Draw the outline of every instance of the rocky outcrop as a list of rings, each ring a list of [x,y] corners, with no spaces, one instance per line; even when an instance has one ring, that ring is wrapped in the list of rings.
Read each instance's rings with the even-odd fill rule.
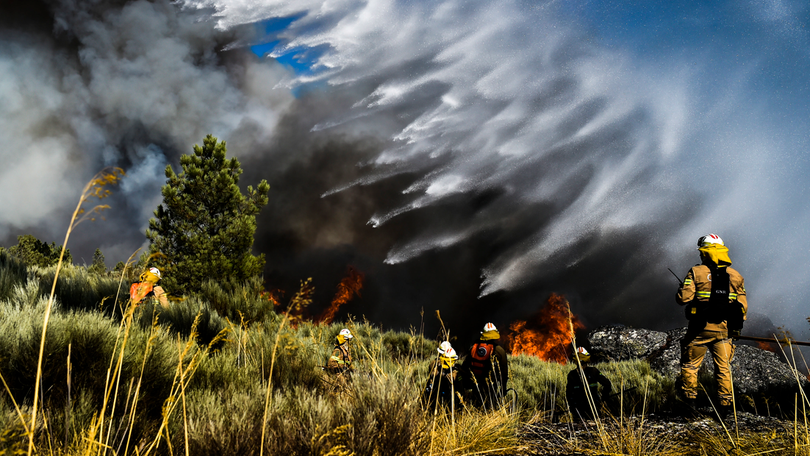
[[[667,377],[676,378],[680,371],[680,344],[686,333],[686,328],[680,328],[664,332],[628,327],[619,324],[597,328],[588,335],[591,353],[595,361],[613,361],[639,359],[648,361],[653,369]],[[739,395],[757,396],[764,395],[783,395],[791,397],[798,389],[797,385],[807,388],[809,384],[805,375],[793,369],[773,353],[759,348],[737,344],[732,362],[732,370],[735,392]],[[708,352],[701,369],[701,375],[707,378],[713,377],[713,364],[711,356]]]
[[[591,347],[591,351],[594,356],[613,361],[637,359],[647,359],[653,354],[666,346],[668,338],[666,333],[644,329],[631,328],[621,325],[613,325],[596,329],[589,334],[588,339]]]

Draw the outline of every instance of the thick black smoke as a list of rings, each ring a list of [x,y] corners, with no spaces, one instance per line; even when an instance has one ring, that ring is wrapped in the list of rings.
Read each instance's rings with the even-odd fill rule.
[[[490,320],[505,329],[510,322],[536,313],[552,292],[566,294],[579,318],[590,327],[611,322],[665,329],[681,324],[682,315],[673,300],[677,283],[662,261],[667,255],[649,234],[670,235],[684,224],[700,205],[695,196],[685,198],[667,217],[652,219],[637,228],[583,238],[535,267],[528,279],[513,290],[482,294],[482,272],[509,251],[531,243],[534,236],[569,207],[593,178],[593,169],[573,177],[551,201],[532,203],[515,201],[508,186],[494,186],[458,194],[431,205],[406,212],[377,227],[367,222],[378,212],[389,211],[408,203],[411,198],[402,192],[428,174],[447,165],[446,160],[431,164],[431,169],[391,171],[391,177],[331,192],[372,173],[387,173],[386,167],[361,166],[392,145],[386,138],[401,126],[396,119],[417,117],[422,106],[402,107],[395,113],[380,111],[375,114],[373,134],[357,134],[351,126],[314,132],[311,127],[348,108],[357,95],[346,87],[344,93],[314,91],[300,98],[280,123],[268,148],[244,161],[246,183],[266,177],[272,184],[269,206],[260,215],[255,249],[267,255],[266,279],[291,293],[301,278],[313,277],[317,292],[316,309],[326,306],[349,265],[367,274],[361,298],[344,306],[341,315],[348,313],[395,327],[419,327],[424,317],[430,335],[439,329],[434,313],[438,308],[452,331],[464,340]],[[430,249],[403,262],[385,262],[391,251],[419,236],[463,231],[469,225],[481,225],[480,232],[440,249]],[[549,167],[565,167],[565,161],[577,162],[598,148],[584,144],[548,158]],[[606,133],[607,140],[619,142],[634,129],[630,122]],[[554,171],[539,166],[522,171],[520,178],[530,182]],[[691,265],[698,256],[687,247],[682,264]],[[365,81],[351,89],[374,91],[374,81]]]

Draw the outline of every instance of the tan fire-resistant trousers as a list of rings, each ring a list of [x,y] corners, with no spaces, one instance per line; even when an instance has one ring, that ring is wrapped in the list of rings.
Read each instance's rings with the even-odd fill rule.
[[[689,399],[696,399],[698,387],[698,371],[704,359],[707,350],[711,351],[715,367],[715,378],[717,382],[719,406],[728,406],[732,404],[732,378],[730,370],[730,365],[734,350],[734,346],[728,336],[726,331],[701,331],[694,333],[688,333],[682,342],[681,373],[683,396]]]

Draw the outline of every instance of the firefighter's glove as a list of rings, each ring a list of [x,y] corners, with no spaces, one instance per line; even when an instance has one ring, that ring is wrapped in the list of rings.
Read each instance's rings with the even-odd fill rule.
[[[730,338],[735,340],[739,338],[741,335],[741,330],[737,329],[733,330],[730,330],[729,332],[729,336]]]

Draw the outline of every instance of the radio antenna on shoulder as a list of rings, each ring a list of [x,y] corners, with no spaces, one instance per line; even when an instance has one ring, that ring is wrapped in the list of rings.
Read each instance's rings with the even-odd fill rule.
[[[669,268],[668,269],[678,281],[681,286],[683,285],[683,283],[677,274]]]

